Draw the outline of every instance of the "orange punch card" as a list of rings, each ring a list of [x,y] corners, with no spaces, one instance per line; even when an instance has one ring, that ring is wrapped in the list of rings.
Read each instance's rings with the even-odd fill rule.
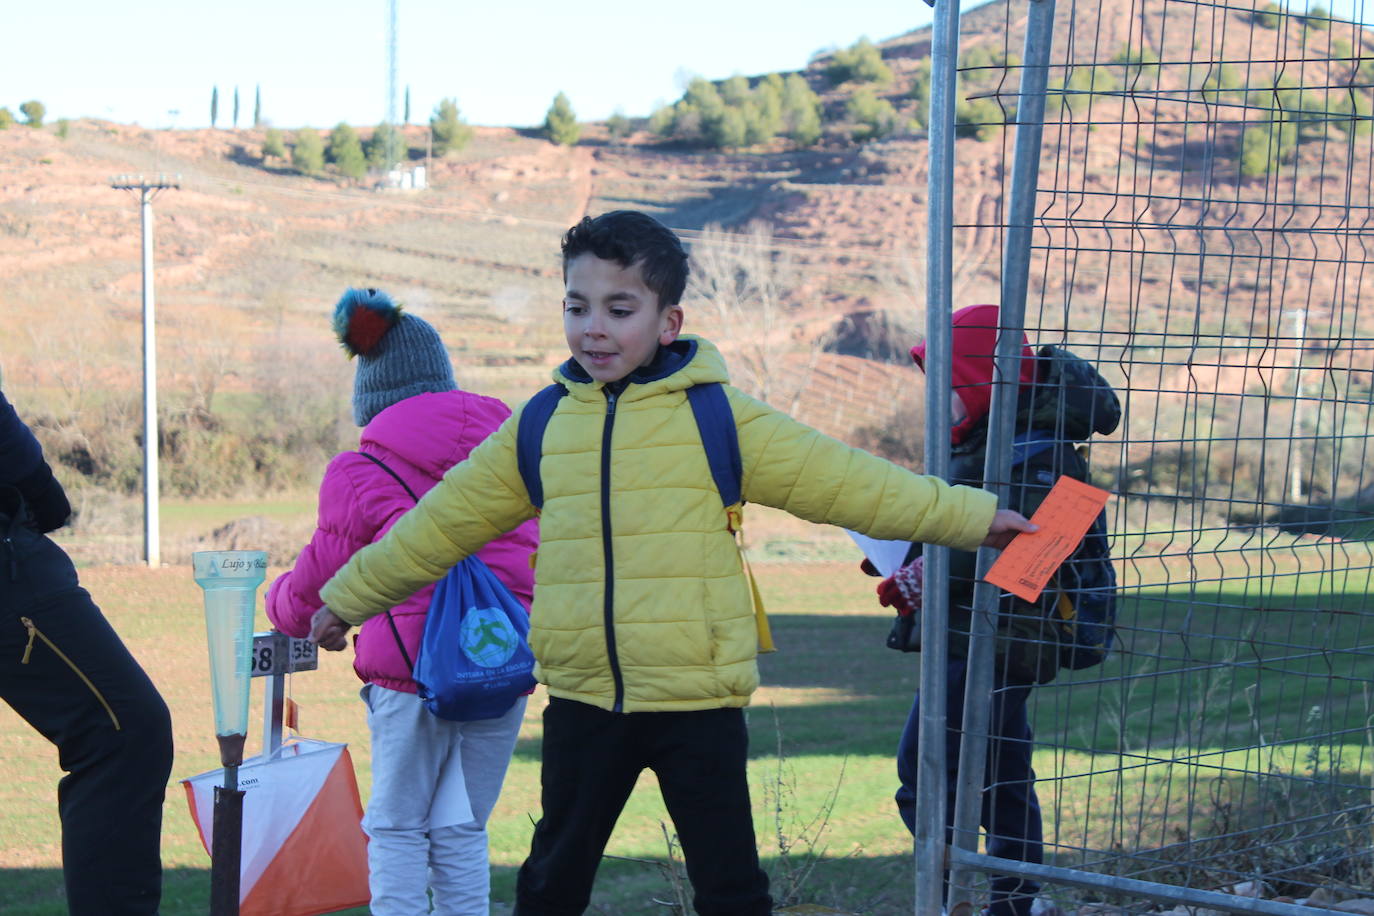
[[[1066,476],[1061,476],[1030,520],[1040,528],[1036,532],[1019,534],[995,561],[984,579],[1029,602],[1035,601],[1060,565],[1078,545],[1110,497],[1108,492]]]

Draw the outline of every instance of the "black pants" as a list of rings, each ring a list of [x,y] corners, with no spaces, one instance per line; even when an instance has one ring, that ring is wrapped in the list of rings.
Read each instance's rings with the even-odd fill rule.
[[[143,916],[157,913],[161,895],[160,837],[163,800],[173,758],[170,714],[159,693],[85,591],[76,584],[76,574],[64,552],[49,540],[28,530],[10,528],[10,543],[0,557],[0,697],[58,748],[60,765],[66,774],[57,785],[67,903],[71,916]],[[8,527],[8,520],[0,516],[0,529]]]
[[[529,857],[518,872],[516,916],[572,916],[583,913],[589,903],[594,877],[609,836],[641,771],[647,767],[657,774],[665,804],[678,834],[699,916],[766,916],[772,912],[767,877],[759,866],[746,776],[747,734],[742,709],[723,709],[686,712],[613,713],[574,701],[552,698],[545,712],[542,760],[542,817],[536,827]]]
[[[979,822],[986,832],[986,850],[989,855],[1036,864],[1043,863],[1042,812],[1034,786],[1035,776],[1032,766],[1033,737],[1026,708],[1032,684],[1008,679],[1000,670],[996,673],[989,729],[988,757]],[[947,843],[953,843],[953,825],[968,662],[952,658],[947,667],[946,801]],[[909,831],[915,832],[916,791],[920,713],[919,692],[914,702],[899,745],[898,770],[901,785],[895,796],[900,814]],[[999,874],[992,875],[989,916],[1028,916],[1040,885],[1032,880]]]

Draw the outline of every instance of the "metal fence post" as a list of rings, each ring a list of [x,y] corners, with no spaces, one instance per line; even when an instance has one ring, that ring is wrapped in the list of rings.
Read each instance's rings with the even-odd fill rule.
[[[1003,257],[998,341],[984,473],[985,486],[998,494],[1000,506],[1006,507],[1009,498],[1010,450],[1015,421],[1033,226],[1055,0],[1031,0],[1025,38],[1021,84],[1017,105],[1017,128]],[[979,551],[970,638],[954,822],[954,846],[976,852],[986,769],[989,725],[994,685],[996,619],[1000,590],[982,579],[997,554],[987,547]],[[956,863],[950,878],[949,907],[953,914],[972,899],[967,867]]]
[[[933,28],[929,143],[926,336],[928,356],[925,367],[927,378],[924,457],[926,474],[946,477],[949,465],[951,368],[949,363],[953,280],[953,198],[954,112],[956,103],[959,0],[938,0]],[[926,583],[921,620],[920,725],[918,739],[917,804],[915,814],[915,913],[939,913],[943,896],[946,838],[946,699],[949,549],[929,546],[924,550]]]

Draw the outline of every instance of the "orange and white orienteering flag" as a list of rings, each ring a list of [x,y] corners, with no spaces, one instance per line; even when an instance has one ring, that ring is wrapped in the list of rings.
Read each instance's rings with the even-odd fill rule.
[[[267,760],[252,756],[238,769],[239,786],[244,792],[239,916],[311,916],[369,904],[366,838],[361,828],[362,806],[347,745],[299,738]],[[212,848],[214,787],[223,784],[223,770],[214,770],[183,780],[192,816],[207,852]]]

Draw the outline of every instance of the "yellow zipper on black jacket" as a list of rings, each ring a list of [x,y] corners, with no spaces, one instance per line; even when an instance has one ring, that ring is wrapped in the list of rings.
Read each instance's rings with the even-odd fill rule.
[[[614,682],[613,712],[622,712],[624,703],[624,682],[618,659],[614,621],[614,561],[612,543],[611,512],[611,444],[618,394],[608,388],[603,388],[607,399],[607,410],[603,428],[601,460],[601,500],[603,553],[605,573],[603,617],[608,661]]]

